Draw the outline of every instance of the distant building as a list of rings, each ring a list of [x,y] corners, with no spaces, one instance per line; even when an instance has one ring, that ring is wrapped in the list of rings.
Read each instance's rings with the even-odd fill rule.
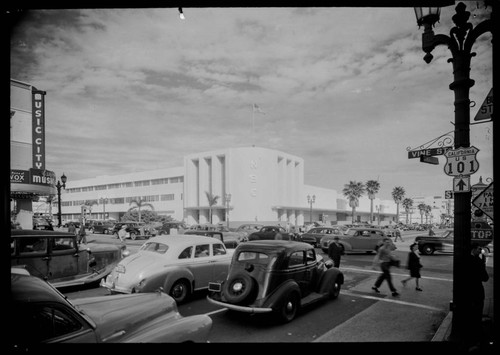
[[[184,157],[184,166],[175,168],[162,169],[109,176],[100,176],[93,178],[75,181],[68,181],[62,195],[62,212],[64,220],[79,219],[83,205],[87,205],[87,218],[111,218],[118,219],[126,213],[131,206],[130,202],[142,200],[153,205],[157,214],[170,216],[176,220],[182,220],[189,224],[202,223],[226,223],[228,217],[230,226],[237,226],[244,223],[255,222],[277,224],[303,225],[313,221],[321,221],[326,224],[350,223],[352,218],[348,201],[335,190],[312,186],[304,184],[304,162],[302,158],[279,151],[260,147],[239,147],[193,154]],[[374,201],[373,215],[375,225],[380,217],[380,221],[396,221],[396,206],[394,201],[376,199]],[[366,197],[362,197],[355,213],[357,222],[370,221],[370,200]],[[215,205],[209,207],[207,193],[219,197]],[[312,206],[308,202],[307,195],[316,197]],[[229,193],[231,197],[228,203],[225,198]],[[378,214],[375,205],[380,210]]]

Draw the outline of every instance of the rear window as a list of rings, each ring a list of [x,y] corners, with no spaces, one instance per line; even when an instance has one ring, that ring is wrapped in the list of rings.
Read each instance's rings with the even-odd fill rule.
[[[260,265],[267,266],[267,268],[271,268],[274,263],[275,259],[276,261],[276,256],[267,254],[262,252],[255,252],[243,251],[238,254],[236,261],[242,263],[258,264]]]
[[[168,245],[162,243],[154,242],[148,242],[141,246],[139,250],[144,251],[148,251],[155,252],[161,254],[165,254],[169,248]]]

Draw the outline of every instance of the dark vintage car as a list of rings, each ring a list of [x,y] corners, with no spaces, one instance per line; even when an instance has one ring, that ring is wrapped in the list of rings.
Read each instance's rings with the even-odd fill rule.
[[[226,235],[222,232],[216,231],[191,230],[190,230],[184,232],[185,235],[199,235],[204,236],[213,237],[219,240],[224,244],[227,249],[235,249],[237,246],[241,241],[242,240],[233,235]]]
[[[10,325],[12,332],[8,340],[12,349],[24,352],[38,349],[39,344],[46,343],[135,343],[206,342],[212,326],[212,319],[206,315],[183,316],[179,314],[176,303],[171,297],[164,293],[158,292],[114,296],[110,295],[76,299],[71,301],[49,283],[39,278],[14,270],[11,274],[11,296],[9,305],[13,316]]]
[[[105,220],[104,221],[100,220],[93,220],[88,224],[88,229],[91,233],[110,234],[110,232],[114,226],[116,222],[115,221]]]
[[[209,283],[208,301],[231,310],[255,314],[260,313],[270,313],[283,322],[288,322],[294,319],[300,308],[314,302],[329,298],[334,299],[338,297],[344,280],[344,275],[339,269],[332,267],[330,262],[325,262],[322,256],[316,254],[315,249],[309,244],[301,242],[280,240],[263,240],[241,243],[234,252],[226,279]]]
[[[31,275],[39,277],[48,281],[56,287],[60,288],[97,282],[102,278],[109,274],[116,264],[129,253],[125,245],[97,245],[84,249],[77,243],[75,234],[65,232],[13,229],[11,233],[11,266],[17,266],[25,268]]]
[[[110,230],[112,235],[118,239],[118,233],[123,225],[127,225],[126,230],[130,239],[135,240],[139,238],[147,239],[153,236],[148,228],[145,227],[145,223],[141,222],[131,221],[127,221],[123,222],[118,222],[114,224]]]
[[[379,228],[369,227],[354,227],[349,229],[342,235],[336,235],[340,238],[339,242],[342,246],[345,253],[349,252],[356,253],[360,252],[371,253],[375,253],[377,247],[381,245],[383,241],[387,236],[383,230]],[[321,248],[326,254],[328,251],[328,247],[335,237],[335,235],[330,235],[322,237],[321,241]]]
[[[286,232],[285,228],[278,226],[263,226],[260,230],[250,233],[247,237],[249,241],[256,240],[272,240],[277,239],[288,240],[292,240],[293,238],[290,233]]]
[[[436,252],[445,253],[453,253],[454,243],[454,231],[450,229],[440,233],[438,233],[432,236],[424,235],[416,236],[415,241],[418,245],[419,252],[424,255],[431,255]],[[490,252],[488,245],[492,242],[493,236],[493,230],[485,225],[481,224],[482,229],[474,229],[471,234],[471,242],[478,244],[489,252]],[[477,233],[478,230],[481,231],[485,231],[482,233]]]
[[[35,217],[37,218],[33,218],[33,229],[36,230],[54,230],[52,223],[49,219],[41,217]]]
[[[307,232],[299,236],[299,240],[310,244],[314,246],[319,248],[321,244],[321,239],[325,236],[344,235],[344,229],[340,227],[329,227],[323,226],[325,227],[316,227],[312,228]]]

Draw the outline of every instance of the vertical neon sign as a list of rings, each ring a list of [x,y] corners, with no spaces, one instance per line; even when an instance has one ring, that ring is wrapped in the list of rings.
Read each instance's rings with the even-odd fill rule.
[[[45,170],[45,118],[44,97],[46,93],[45,91],[41,91],[33,88],[32,93],[32,149],[33,167],[41,170]]]

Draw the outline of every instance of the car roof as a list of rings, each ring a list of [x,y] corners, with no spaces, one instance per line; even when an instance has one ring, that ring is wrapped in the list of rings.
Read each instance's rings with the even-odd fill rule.
[[[55,231],[45,230],[39,230],[19,229],[12,229],[11,232],[11,236],[14,237],[52,237],[56,238],[69,237],[74,237],[76,236],[72,233]]]
[[[311,249],[315,250],[313,246],[307,243],[287,240],[254,240],[239,244],[237,247],[239,251],[244,250],[250,250],[261,249],[271,251],[273,250],[278,251],[282,251],[300,249],[298,250]]]
[[[47,282],[37,277],[29,275],[25,275],[17,273],[11,273],[11,290],[13,298],[16,302],[31,302],[29,303],[38,302],[61,301],[61,298]]]
[[[163,243],[168,245],[175,244],[180,244],[184,245],[202,242],[204,241],[208,243],[220,242],[221,241],[215,238],[200,235],[192,234],[178,234],[174,235],[166,235],[158,236],[151,238],[144,243],[152,242],[156,242]]]

